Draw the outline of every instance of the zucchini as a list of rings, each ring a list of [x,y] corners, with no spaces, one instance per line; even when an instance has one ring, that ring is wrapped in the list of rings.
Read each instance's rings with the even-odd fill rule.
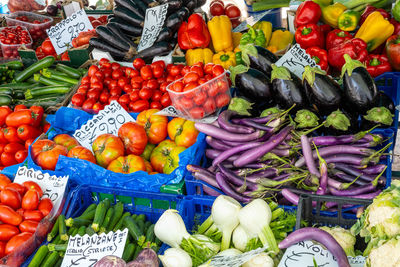
[[[34,79],[40,83],[44,85],[53,86],[71,86],[71,84],[63,82],[48,78],[40,74],[34,74]]]
[[[80,71],[81,76],[85,76],[87,74],[88,70],[89,69],[82,68],[78,68],[79,73]]]
[[[47,241],[50,242],[53,238],[57,236],[59,231],[59,223],[60,217],[58,217],[55,222],[52,229],[48,235],[47,236]]]
[[[17,61],[10,61],[3,64],[1,65],[7,67],[8,69],[15,70],[22,70],[23,68],[23,63],[21,61],[15,60]]]
[[[138,215],[137,214],[133,214],[131,217],[136,221],[136,219]]]
[[[89,217],[91,216],[88,216],[89,213],[94,210],[95,212],[97,205],[96,203],[93,203],[89,205],[85,210],[79,217],[82,218],[87,219],[91,219],[94,217],[90,218]]]
[[[131,25],[123,20],[122,20],[118,18],[112,18],[109,22],[108,24],[112,23],[117,25],[116,26],[123,30],[123,32],[131,35],[140,37],[143,29],[139,27],[134,27],[136,26]]]
[[[152,223],[149,221],[145,221],[144,226],[144,231],[142,232],[147,233],[147,229],[151,226]]]
[[[72,234],[76,227],[70,227],[67,232],[67,233],[69,236],[72,235]]]
[[[111,200],[108,198],[106,198],[101,201],[104,202],[105,205],[105,209],[108,210],[110,208],[111,204]]]
[[[81,226],[78,231],[78,235],[82,236],[85,235],[86,231],[86,226]]]
[[[12,89],[8,87],[2,87],[4,88],[0,88],[0,94],[6,95],[13,96],[13,92],[14,93]]]
[[[143,223],[145,222],[146,218],[144,214],[139,214],[136,219],[136,221],[140,220],[144,222]]]
[[[25,99],[25,94],[23,93],[26,93],[22,90],[13,90],[13,98],[16,99]]]
[[[155,224],[151,224],[147,229],[146,234],[146,241],[150,242],[150,243],[154,242],[155,238],[154,230]]]
[[[140,10],[136,4],[129,0],[114,0],[114,2],[120,6],[125,8],[129,10],[135,14],[139,17],[144,20],[145,11],[144,13],[141,9]]]
[[[81,75],[80,71],[74,68],[72,68],[63,64],[59,63],[56,66],[56,70],[60,71],[60,72],[64,73],[72,78],[76,79],[80,79]]]
[[[40,267],[42,262],[48,253],[49,251],[48,247],[46,245],[42,245],[36,252],[35,255],[32,259],[28,266],[29,267]]]
[[[142,233],[146,232],[145,231],[144,222],[145,221],[139,220],[134,221],[136,222],[136,224],[139,228]]]
[[[47,245],[48,249],[48,251],[52,252],[53,251],[63,251],[65,252],[67,248],[68,244],[53,244],[51,243]]]
[[[120,6],[115,8],[114,9],[114,16],[124,20],[133,25],[139,27],[143,27],[144,25],[144,19],[142,19],[134,13],[131,11],[127,9]]]
[[[104,220],[105,214],[106,214],[106,210],[105,203],[102,201],[97,205],[95,214],[92,225],[91,226],[95,232],[98,232],[101,225]]]
[[[42,69],[40,73],[47,78],[56,80],[57,81],[68,83],[72,85],[76,85],[79,81],[80,80],[75,79],[63,74],[59,74],[56,72],[52,70],[48,69]]]
[[[52,56],[48,56],[34,63],[30,66],[21,72],[17,74],[14,78],[14,79],[16,82],[20,82],[24,81],[33,75],[34,73],[39,71],[44,68],[47,68],[54,64],[55,60],[56,59]]]
[[[115,226],[116,225],[123,214],[123,203],[118,201],[114,207],[114,215],[113,215],[109,224],[107,227],[107,232],[111,231]]]
[[[71,89],[71,86],[46,86],[48,87],[43,87],[32,89],[28,89],[25,93],[25,97],[27,100],[41,96],[53,94],[64,94],[68,93]]]
[[[4,106],[2,105],[8,106],[12,104],[13,100],[13,98],[9,95],[4,94],[0,94],[0,106]]]
[[[60,237],[61,236],[57,234],[57,235],[52,242],[52,243],[57,244],[61,243],[62,242],[64,241],[61,241]],[[57,231],[58,233],[58,230]]]
[[[54,266],[55,267],[60,267],[61,266],[63,261],[63,257],[60,257]]]
[[[141,246],[136,246],[135,251],[133,258],[134,259],[136,259],[139,254],[143,249]]]
[[[129,212],[125,212],[121,217],[117,224],[114,226],[113,231],[116,232],[118,230],[122,230],[123,222],[125,217],[127,217],[131,215]]]
[[[139,239],[143,234],[143,233],[133,218],[129,216],[128,216],[123,219],[123,223],[126,228],[128,228],[128,230],[130,234],[134,239],[134,240],[138,241]]]
[[[91,225],[87,227],[85,233],[89,235],[89,236],[93,236],[91,235],[95,234],[95,232],[91,226]]]
[[[85,225],[86,226],[90,224],[93,219],[95,214],[95,210],[92,210],[78,217],[74,218],[68,218],[66,221],[66,225],[69,227],[80,225],[79,226]],[[88,222],[87,224],[85,223]]]
[[[54,267],[54,266],[58,260],[60,256],[59,255],[57,252],[52,252],[50,255],[42,265],[42,267]]]
[[[68,240],[67,230],[66,228],[65,221],[65,217],[62,213],[60,216],[59,214],[60,219],[59,224],[59,233],[61,240],[66,241]]]
[[[70,236],[76,236],[78,234],[79,228],[74,227],[73,229],[74,229],[71,235]],[[67,237],[69,238],[69,236]]]
[[[122,255],[122,259],[126,262],[128,262],[133,258],[135,251],[136,246],[132,243],[128,243],[130,244],[126,244]]]
[[[14,89],[12,90],[19,89],[24,89],[28,87],[33,87],[35,84],[30,83],[26,82],[23,82],[19,83],[11,83],[0,85],[0,88],[7,87]]]
[[[60,103],[63,99],[64,101],[65,95],[61,95],[52,96],[49,95],[44,97],[34,99],[26,100],[18,100],[14,101],[14,104],[22,104],[28,107],[30,107],[34,105],[39,106],[41,106],[45,109],[56,106],[56,105],[60,104]]]
[[[115,208],[111,207],[107,210],[106,216],[105,214],[105,218],[100,228],[100,233],[105,233],[107,230],[108,225],[110,224],[111,218],[114,214],[114,209]]]

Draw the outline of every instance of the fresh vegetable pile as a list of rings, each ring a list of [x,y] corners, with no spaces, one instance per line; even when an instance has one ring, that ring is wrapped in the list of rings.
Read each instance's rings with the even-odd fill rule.
[[[7,59],[8,58],[17,58],[18,56],[18,49],[20,46],[20,44],[28,45],[29,49],[32,43],[32,40],[28,32],[25,27],[17,26],[15,27],[8,27],[2,28],[1,32],[0,33],[0,41],[3,57]]]
[[[41,20],[35,18],[29,17],[25,15],[21,15],[14,18],[14,19],[20,21],[25,22],[27,22],[21,25],[26,25],[27,23],[34,24],[28,29],[31,36],[33,40],[44,39],[47,37],[46,28],[50,28],[45,26],[51,26],[46,23],[50,21],[50,19],[49,18],[45,18]],[[18,25],[18,22],[14,24]],[[42,25],[45,24],[47,25]]]
[[[145,214],[132,214],[126,210],[124,213],[124,205],[121,201],[112,205],[111,200],[107,198],[96,204],[91,204],[80,216],[72,218],[67,218],[63,215],[59,216],[47,237],[48,244],[40,246],[29,265],[30,267],[39,266],[52,266],[58,262],[62,262],[62,259],[67,248],[69,237],[78,235],[83,236],[86,234],[90,236],[94,234],[108,233],[114,231],[128,229],[129,233],[122,257],[123,262],[128,262],[132,261],[140,263],[145,259],[144,255],[151,253],[147,250],[153,250],[157,252],[162,243],[154,234],[154,224],[147,220]],[[106,257],[98,261],[95,266],[104,266],[108,262]],[[153,257],[153,261],[158,263],[157,256]]]
[[[273,258],[279,261],[279,255],[278,242],[286,237],[287,233],[292,231],[295,224],[296,216],[292,213],[287,213],[274,202],[268,203],[261,199],[254,200],[244,207],[234,199],[228,196],[218,196],[212,205],[211,214],[197,229],[192,235],[188,233],[181,217],[175,210],[166,210],[155,225],[154,230],[156,237],[171,247],[164,252],[164,255],[159,256],[164,266],[168,267],[179,266],[183,267],[200,266],[216,255],[238,255],[244,252],[263,247],[268,246],[267,250],[243,265],[244,267],[257,266],[256,262],[263,262],[265,266],[274,266]]]

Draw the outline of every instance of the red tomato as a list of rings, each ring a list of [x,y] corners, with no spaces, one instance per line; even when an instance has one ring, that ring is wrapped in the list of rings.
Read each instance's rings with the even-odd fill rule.
[[[44,217],[48,215],[51,211],[53,207],[53,205],[52,201],[48,198],[42,198],[40,202],[38,208],[42,213]]]
[[[83,103],[82,108],[85,111],[91,111],[93,107],[93,106],[96,102],[96,100],[94,99],[88,99]]]
[[[139,123],[132,122],[128,122],[124,124],[123,124],[118,131],[118,137],[123,141],[125,149],[127,154],[141,155],[143,152],[145,148],[148,141],[148,137],[147,136],[146,131],[143,126],[138,124]]]
[[[20,232],[16,226],[8,224],[1,224],[0,227],[0,240],[3,241],[7,241],[14,236],[20,233]]]
[[[198,73],[196,72],[188,72],[188,73],[184,75],[183,82],[183,83],[188,84],[193,82],[197,82],[200,77]]]
[[[141,68],[146,65],[145,61],[144,60],[140,58],[136,58],[133,62],[133,66],[136,70],[140,71]]]
[[[25,105],[21,104],[17,105],[14,107],[14,112],[20,110],[27,109],[27,107]]]
[[[19,143],[10,143],[5,146],[3,151],[9,153],[15,154],[18,151],[22,149],[24,149],[24,145],[23,145]],[[25,140],[28,139],[27,137]]]
[[[72,97],[71,99],[71,103],[76,106],[79,107],[81,107],[83,104],[85,100],[85,95],[80,93],[75,93]]]
[[[221,75],[225,72],[224,68],[220,65],[214,65],[212,68],[212,74],[214,78]]]
[[[108,102],[110,95],[108,92],[109,91],[102,91],[102,92],[99,97],[99,99],[100,103],[104,104],[108,104],[110,102]]]
[[[3,107],[5,106],[1,107],[0,108],[0,126],[3,126],[5,122],[7,116],[11,113],[12,113],[12,110],[8,107]]]
[[[196,105],[201,106],[205,101],[207,97],[207,95],[204,91],[200,91],[194,96],[193,100]]]
[[[33,210],[37,209],[39,202],[39,193],[34,189],[29,189],[25,194],[22,199],[22,201],[21,205],[24,210]]]
[[[110,61],[106,58],[101,58],[99,62],[99,65],[102,66],[107,66],[107,65],[109,62]]]
[[[125,77],[123,77],[119,79],[117,83],[119,87],[124,88],[124,86],[128,84],[128,79]]]
[[[138,100],[131,105],[131,103],[129,106],[131,111],[134,112],[140,112],[145,110],[149,108],[149,102],[146,100]]]
[[[10,126],[2,129],[5,139],[9,142],[21,142],[21,141],[18,136],[17,129],[14,127]],[[21,124],[23,124],[22,122]]]
[[[159,78],[163,76],[164,72],[164,68],[163,68],[160,66],[158,65],[154,65],[156,66],[152,67],[153,76],[156,78]]]
[[[235,5],[231,4],[225,7],[225,14],[230,18],[237,18],[241,16],[241,12],[239,8]]]
[[[116,69],[118,70],[114,70],[112,73],[112,79],[117,80],[123,77],[123,73],[121,69]]]
[[[112,70],[113,69],[109,68],[104,70],[103,69],[103,73],[105,80],[104,78],[104,82],[107,86],[111,80]]]
[[[111,64],[111,68],[113,71],[121,68],[121,65],[118,63],[114,62]]]
[[[172,76],[176,76],[180,74],[181,70],[184,67],[181,65],[168,65],[171,66],[169,70],[167,69],[169,74]]]
[[[20,231],[23,232],[35,233],[36,230],[39,223],[39,222],[31,220],[24,220],[19,226]]]
[[[167,92],[167,87],[169,83],[168,82],[164,82],[160,84],[159,89],[160,91],[164,93],[165,92]]]
[[[97,113],[105,107],[101,104],[102,103],[96,102],[93,106],[92,108],[93,112]]]
[[[69,56],[68,51],[64,51],[66,52],[62,53],[61,58],[62,61],[70,61],[70,57]]]
[[[96,65],[91,65],[88,70],[88,74],[87,74],[89,78],[93,76],[99,69]]]
[[[219,2],[220,1],[215,1],[211,3],[210,8],[210,14],[213,16],[218,16],[225,15],[224,5]]]
[[[152,90],[155,90],[159,88],[159,84],[157,80],[155,79],[151,79],[147,81],[147,87]]]
[[[219,89],[219,92],[223,94],[227,93],[229,90],[229,86],[227,82],[223,81],[219,81],[218,80],[217,85]]]
[[[84,76],[81,80],[81,85],[88,84],[90,84],[90,77],[88,76]],[[98,71],[96,70],[92,70],[92,72],[94,71]]]
[[[29,239],[33,234],[29,232],[25,232],[14,236],[7,242],[5,249],[5,254],[7,255],[11,253]]]
[[[26,220],[32,220],[40,222],[44,216],[43,217],[43,213],[39,210],[25,210],[23,213],[23,219]]]
[[[139,92],[139,97],[144,100],[149,100],[152,96],[153,92],[154,91],[148,88],[142,88]]]
[[[36,182],[32,181],[26,181],[22,184],[25,188],[27,192],[29,190],[31,189],[37,191],[39,195],[39,198],[43,196],[43,192],[41,188]]]
[[[119,97],[118,103],[128,105],[130,101],[130,98],[128,94],[125,94]]]
[[[175,77],[178,77],[176,76],[168,75],[166,79],[166,81],[168,84],[174,81],[175,81]]]
[[[188,110],[193,107],[193,101],[190,99],[186,97],[183,97],[179,99],[178,103],[179,103],[178,105],[184,109]]]
[[[110,95],[113,96],[119,96],[117,97],[121,96],[122,93],[122,89],[119,87],[115,87],[110,90]]]
[[[7,167],[8,166],[14,165],[18,163],[15,158],[15,154],[11,153],[3,152],[0,157],[1,162],[3,166]]]
[[[7,184],[4,188],[6,189],[9,188],[16,190],[22,197],[25,194],[26,188],[20,184],[16,183],[11,183]]]
[[[42,46],[42,52],[46,55],[51,55],[55,54],[55,50],[50,40],[46,40],[42,43],[41,48]]]
[[[198,83],[196,82],[191,82],[187,84],[186,85],[183,90],[183,91],[187,93],[185,93],[186,97],[192,98],[196,96],[196,95],[199,91],[198,89],[194,89],[198,87]]]
[[[117,81],[114,80],[110,81],[110,82],[108,86],[108,89],[111,89],[119,87],[118,86]]]
[[[22,163],[26,158],[28,155],[28,150],[26,149],[22,150],[20,150],[15,153],[15,159],[18,163]]]
[[[198,74],[199,77],[203,77],[204,76],[204,72],[202,67],[195,65],[191,67],[190,72],[194,72]]]
[[[29,139],[25,141],[25,149],[27,149],[28,150],[30,145],[34,142],[35,139]]]
[[[152,70],[150,66],[148,65],[144,66],[140,69],[140,74],[143,79],[144,80],[148,80],[152,78],[153,76]]]
[[[154,91],[152,96],[151,99],[151,100],[156,102],[160,102],[162,96],[162,92],[159,90],[155,90],[157,91]]]
[[[207,74],[212,75],[212,71],[214,64],[212,63],[207,63],[204,67],[204,72]]]
[[[90,99],[94,99],[96,102],[99,98],[100,93],[98,89],[90,89],[87,93],[87,98]]]
[[[205,113],[204,109],[203,109],[199,107],[196,107],[192,109],[189,112],[191,117],[195,119],[200,119],[204,117]]]
[[[7,185],[11,183],[11,181],[8,177],[3,174],[0,174],[0,190],[3,190]]]
[[[129,97],[131,102],[134,102],[140,99],[139,92],[139,90],[133,90],[133,91],[129,93]]]
[[[159,60],[154,62],[151,64],[151,66],[153,69],[157,67],[160,67],[164,70],[166,66],[165,67],[165,62],[163,60]]]
[[[216,109],[216,104],[213,98],[209,98],[205,101],[207,102],[204,102],[203,107],[206,113],[208,114],[213,113]]]
[[[220,92],[218,84],[214,83],[211,83],[208,85],[207,92],[210,97],[214,97]]]
[[[19,225],[22,221],[22,216],[15,211],[10,207],[6,205],[1,204],[0,207],[0,220],[4,223],[14,225]]]
[[[160,101],[160,102],[163,107],[167,107],[171,105],[171,101],[170,97],[168,93],[164,93],[161,98]]]
[[[185,75],[189,72],[190,72],[190,66],[184,66],[181,70],[180,75],[184,76]]]
[[[162,106],[160,102],[151,102],[150,104],[150,108],[153,109],[162,109]]]
[[[11,188],[7,188],[7,189],[2,190],[0,194],[0,199],[2,204],[9,206],[15,210],[19,209],[21,206],[21,196],[16,190]]]
[[[118,96],[113,95],[115,96],[110,96],[109,100],[110,104],[112,101],[118,101],[119,100],[119,96],[117,95]]]
[[[101,83],[105,77],[104,74],[104,72],[100,70],[96,72],[95,72],[94,76],[91,78],[96,77],[98,78]]]
[[[184,87],[185,87],[183,81],[177,81],[171,85],[170,88],[172,90],[176,92],[182,92]]]
[[[133,88],[132,87],[130,84],[126,84],[123,88],[123,90],[126,94],[127,93],[131,92]]]

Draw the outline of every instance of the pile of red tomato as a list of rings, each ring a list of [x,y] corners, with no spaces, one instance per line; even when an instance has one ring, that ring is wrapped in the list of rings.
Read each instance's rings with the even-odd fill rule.
[[[41,59],[47,56],[52,56],[56,58],[56,60],[69,61],[70,59],[68,53],[68,51],[66,51],[60,55],[57,55],[53,45],[52,44],[49,38],[47,37],[40,46],[37,47],[36,52],[36,57],[37,55],[38,59]]]
[[[3,54],[5,58],[14,58],[18,57],[18,50],[19,46],[15,46],[13,45],[22,44],[31,44],[32,40],[27,30],[26,30],[20,26],[17,26],[13,27],[6,27],[1,30],[0,35],[0,40],[2,44],[7,46],[3,46]]]
[[[47,122],[45,125],[43,118],[43,108],[39,106],[33,106],[29,109],[22,105],[17,105],[13,111],[9,107],[5,106],[0,107],[0,126],[2,126],[0,133],[0,169],[12,165],[23,162],[27,156],[28,152],[28,148],[33,142],[42,132],[46,132],[50,125]]]
[[[50,213],[53,207],[53,203],[49,198],[43,197],[43,192],[39,185],[32,181],[27,181],[22,184],[12,183],[9,178],[2,174],[0,174],[0,202],[0,220],[3,224],[0,224],[0,258],[11,253],[18,247],[30,238],[35,232],[38,225],[41,220]]]
[[[171,65],[165,66],[164,60],[155,62],[150,65],[146,65],[142,59],[136,59],[133,63],[134,68],[122,66],[115,62],[111,63],[108,59],[103,58],[99,61],[99,65],[91,65],[86,76],[82,78],[80,86],[72,97],[71,102],[74,106],[89,112],[96,113],[101,110],[112,101],[116,100],[127,110],[133,112],[140,112],[152,108],[163,109],[171,104],[170,98],[166,90],[167,85],[176,79],[181,77],[176,76],[180,71],[183,66]]]
[[[30,23],[36,25],[29,27],[29,32],[34,40],[41,39],[43,39],[47,37],[46,29],[50,27],[52,25],[48,25],[48,27],[44,27],[43,25],[40,25],[50,21],[48,18],[42,20],[34,19],[30,19],[26,16],[19,16],[14,19],[21,21]]]

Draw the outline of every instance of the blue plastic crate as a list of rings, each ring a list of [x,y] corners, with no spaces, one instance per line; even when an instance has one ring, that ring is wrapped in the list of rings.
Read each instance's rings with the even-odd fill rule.
[[[159,193],[145,192],[121,189],[112,188],[90,185],[80,185],[69,193],[62,213],[67,218],[80,216],[89,205],[93,203],[98,203],[107,196],[112,201],[112,205],[121,200],[124,204],[124,211],[128,211],[135,214],[146,214],[146,219],[154,223],[156,222],[165,210],[169,208],[181,210],[181,203],[183,200],[183,195],[176,195]],[[20,266],[24,267],[28,266],[36,252],[36,251]],[[163,253],[167,247],[164,243],[160,248],[159,253]],[[165,209],[159,208],[160,202],[164,203]],[[148,199],[147,203],[142,202],[143,199]],[[189,223],[184,219],[186,225]],[[43,244],[48,244],[48,242],[44,242]]]
[[[268,10],[269,13],[264,16],[259,20],[262,21],[267,21],[271,22],[274,28],[281,28],[282,26],[282,9],[280,8],[276,8],[274,9]],[[251,5],[247,5],[247,4],[245,1],[247,12],[249,17],[252,16],[256,16],[265,12],[267,12],[267,10],[259,11],[253,11],[252,7]]]

